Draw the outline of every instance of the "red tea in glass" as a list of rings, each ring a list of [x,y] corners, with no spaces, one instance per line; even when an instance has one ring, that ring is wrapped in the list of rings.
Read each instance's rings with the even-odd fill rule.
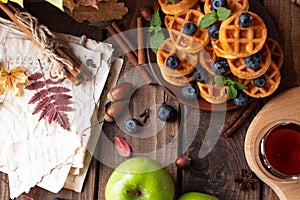
[[[280,178],[294,178],[300,174],[300,126],[294,123],[282,123],[276,125],[269,130],[263,138],[261,142],[260,151],[260,156],[264,165],[267,169],[269,171],[274,175]]]

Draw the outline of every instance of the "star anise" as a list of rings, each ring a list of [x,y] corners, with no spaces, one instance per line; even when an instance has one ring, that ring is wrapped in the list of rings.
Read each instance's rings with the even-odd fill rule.
[[[235,179],[235,182],[238,183],[239,183],[239,189],[242,190],[247,190],[252,189],[253,191],[255,183],[259,182],[258,181],[258,180],[253,172],[249,170],[242,169],[240,175],[239,173]]]

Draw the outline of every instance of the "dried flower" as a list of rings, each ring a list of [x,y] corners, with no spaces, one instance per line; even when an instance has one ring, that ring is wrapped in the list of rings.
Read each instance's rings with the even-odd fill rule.
[[[254,184],[258,182],[258,180],[255,176],[255,175],[252,171],[243,169],[242,168],[241,173],[240,175],[239,173],[235,179],[235,182],[238,183],[239,183],[239,189],[241,190],[245,190],[254,189]]]

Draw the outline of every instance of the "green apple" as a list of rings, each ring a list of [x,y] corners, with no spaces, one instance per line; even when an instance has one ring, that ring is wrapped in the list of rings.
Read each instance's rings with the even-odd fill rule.
[[[107,183],[105,190],[105,196],[106,200],[173,200],[175,194],[174,183],[172,178],[170,174],[165,170],[161,164],[153,160],[147,158],[141,157],[136,157],[125,161],[118,166],[112,173]]]
[[[180,196],[178,200],[218,200],[218,198],[214,196],[208,194],[195,192],[190,192],[186,193],[181,196]]]

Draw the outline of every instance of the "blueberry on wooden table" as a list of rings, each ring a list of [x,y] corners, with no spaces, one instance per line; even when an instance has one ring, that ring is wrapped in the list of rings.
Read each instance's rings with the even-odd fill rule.
[[[127,133],[132,133],[130,134],[137,132],[138,130],[141,126],[140,122],[136,119],[134,118],[131,118],[127,119],[124,123],[124,128]]]
[[[158,109],[157,114],[158,118],[163,121],[169,121],[175,118],[176,111],[175,111],[173,107],[164,102]]]
[[[202,68],[197,68],[193,74],[193,77],[196,82],[200,82],[203,83],[207,81],[209,77],[209,75],[207,71],[204,68],[200,67]]]

